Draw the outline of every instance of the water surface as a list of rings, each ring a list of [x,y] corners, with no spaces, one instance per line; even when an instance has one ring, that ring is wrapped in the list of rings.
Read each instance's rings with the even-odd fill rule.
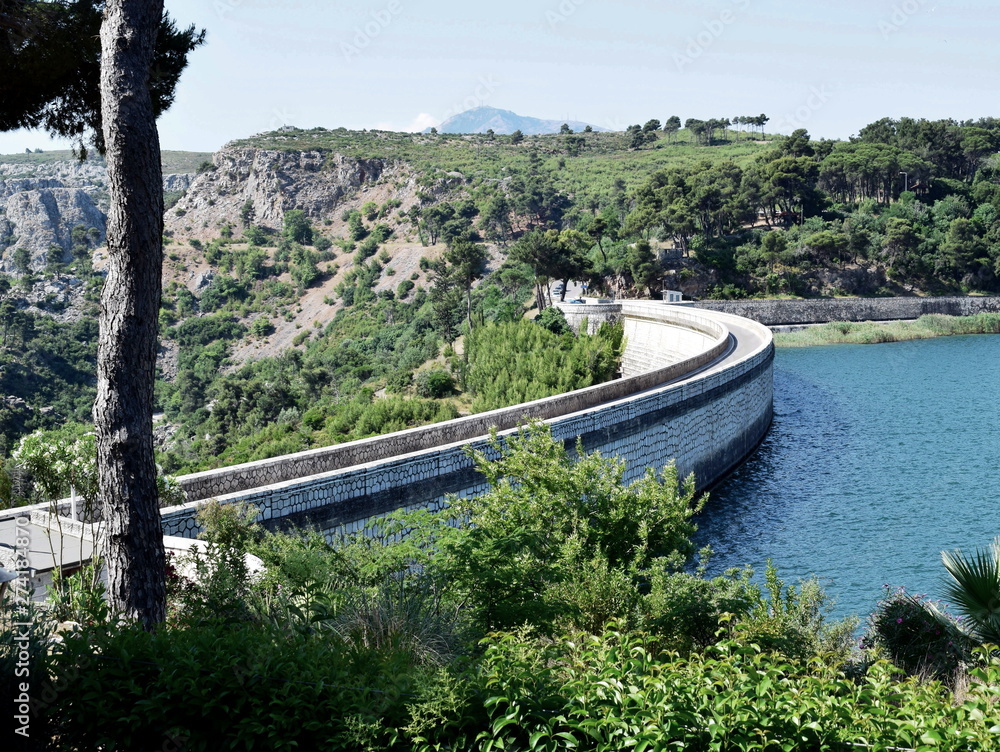
[[[749,563],[762,573],[767,557],[772,558],[786,581],[815,574],[836,599],[835,613],[865,616],[872,610],[884,583],[904,586],[912,592],[941,593],[944,571],[939,559],[941,550],[986,546],[1000,529],[1000,335],[977,335],[876,345],[846,345],[778,350],[775,363],[775,419],[770,433],[754,456],[712,491],[706,510],[699,516],[696,543],[713,547],[712,572]]]

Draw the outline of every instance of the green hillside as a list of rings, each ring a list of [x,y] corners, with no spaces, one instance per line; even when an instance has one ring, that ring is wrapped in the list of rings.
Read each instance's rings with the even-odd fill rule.
[[[692,165],[703,159],[731,160],[739,164],[747,163],[768,146],[775,136],[764,136],[769,141],[755,141],[745,132],[738,141],[732,132],[709,148],[695,144],[695,136],[685,128],[672,136],[656,133],[656,140],[637,149],[630,148],[628,134],[617,132],[595,132],[560,135],[527,135],[517,144],[510,137],[463,134],[414,134],[373,130],[357,132],[341,128],[333,130],[317,128],[311,130],[288,129],[230,142],[229,146],[294,151],[322,150],[361,159],[379,158],[406,162],[419,174],[442,172],[459,172],[475,181],[500,180],[526,161],[534,150],[558,168],[557,183],[566,189],[579,188],[595,181],[606,188],[619,178],[629,187],[635,187],[655,171],[673,166]]]
[[[171,174],[194,173],[203,162],[211,160],[212,154],[208,152],[161,151],[161,160],[164,174]],[[63,162],[71,162],[77,159],[76,155],[70,150],[54,150],[49,151],[0,155],[0,164],[47,165]],[[98,156],[90,155],[87,161],[103,165],[103,159]]]
[[[590,292],[619,297],[658,297],[662,289],[680,289],[689,298],[997,293],[1000,289],[1000,121],[925,121],[905,119],[871,123],[851,142],[813,141],[806,132],[758,138],[717,121],[695,121],[673,133],[656,128],[656,120],[620,133],[566,133],[542,136],[483,136],[287,129],[233,142],[204,167],[206,154],[167,155],[177,167],[200,169],[201,176],[167,213],[161,333],[165,352],[156,400],[165,414],[161,461],[167,471],[180,472],[262,458],[398,429],[575,386],[574,363],[614,352],[614,344],[569,342],[551,308],[555,282],[586,283]],[[39,273],[8,279],[4,383],[11,400],[0,419],[8,452],[27,429],[55,427],[68,418],[86,419],[87,379],[93,340],[50,379],[24,379],[51,358],[60,325],[33,326],[25,295],[36,282],[84,272],[57,262]],[[564,358],[531,365],[545,385],[513,371],[497,380],[483,379],[475,347],[531,364],[537,350]],[[282,221],[259,225],[246,186],[252,181],[260,210],[282,207]],[[524,319],[538,318],[556,341],[517,328]],[[93,245],[81,231],[74,258],[88,259]],[[238,174],[262,160],[274,176]],[[241,148],[273,151],[247,161]]]

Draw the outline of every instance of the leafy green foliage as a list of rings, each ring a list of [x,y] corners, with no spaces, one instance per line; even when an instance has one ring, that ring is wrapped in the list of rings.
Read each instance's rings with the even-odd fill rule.
[[[622,463],[576,449],[576,459],[541,426],[535,424],[473,456],[492,489],[478,499],[455,499],[445,513],[413,512],[378,521],[366,534],[332,544],[316,533],[264,534],[253,524],[256,509],[210,504],[201,516],[209,549],[171,571],[171,620],[154,634],[128,624],[93,623],[65,636],[59,650],[45,650],[44,629],[37,642],[34,696],[46,698],[31,727],[45,729],[56,750],[180,743],[191,750],[233,747],[418,750],[449,749],[598,750],[676,748],[702,750],[837,749],[856,745],[931,750],[993,749],[998,735],[993,711],[1000,678],[1000,659],[986,650],[973,651],[961,697],[936,681],[900,680],[897,670],[882,662],[841,674],[842,652],[829,654],[815,610],[821,599],[806,586],[787,588],[769,568],[764,597],[745,571],[710,580],[677,570],[690,553],[693,482],[680,483],[672,467],[624,487]],[[10,666],[22,645],[8,628],[0,641],[0,666]],[[261,577],[248,578],[244,555],[252,551],[267,565]],[[692,618],[717,625],[715,638],[701,641]],[[40,677],[51,676],[57,691],[47,691]]]
[[[546,308],[534,318],[534,323],[557,335],[563,335],[571,332],[571,330],[565,316],[560,309],[552,306]]]
[[[901,589],[893,590],[886,588],[886,592],[869,618],[867,631],[862,643],[863,647],[880,657],[885,657],[912,676],[932,676],[939,679],[952,680],[968,656],[970,646],[957,621],[940,611],[924,597],[910,595]]]
[[[0,76],[5,82],[5,105],[0,115],[0,131],[42,127],[51,134],[78,140],[82,146],[83,136],[88,134],[99,152],[103,152],[100,89],[100,31],[103,7],[97,0],[80,2],[29,2],[11,6],[0,40]],[[164,13],[159,27],[151,70],[149,86],[154,114],[158,116],[172,105],[176,84],[187,63],[188,54],[205,42],[205,32],[192,26],[181,32],[170,15]]]
[[[38,430],[21,438],[10,459],[14,466],[28,475],[28,486],[46,502],[69,497],[74,491],[82,501],[81,507],[88,516],[97,510],[98,496],[96,438],[88,425],[71,423],[54,430]],[[157,475],[157,488],[161,506],[170,506],[185,502],[184,493],[172,478]],[[34,500],[26,495],[19,500],[12,494],[5,501],[8,506],[16,506],[18,501],[29,502]]]
[[[620,325],[603,325],[595,335],[555,334],[545,328],[525,321],[476,328],[466,338],[468,363],[465,379],[466,388],[474,395],[473,410],[479,412],[561,393],[609,380],[617,371],[622,345],[623,330]]]
[[[311,245],[313,240],[313,230],[311,223],[302,210],[290,210],[284,213],[283,222],[283,234],[285,238],[292,242],[307,245]]]
[[[150,634],[137,627],[108,629],[68,638],[53,665],[56,674],[76,677],[57,693],[51,714],[58,722],[59,749],[140,748],[180,743],[189,750],[214,750],[233,745],[243,748],[348,750],[386,748],[396,730],[408,722],[407,706],[425,683],[433,682],[434,670],[412,665],[405,653],[346,647],[340,640],[294,631],[289,633],[256,624],[229,628],[211,624],[182,628],[165,628]]]
[[[630,486],[623,485],[624,463],[594,454],[571,457],[562,442],[554,441],[545,426],[531,425],[502,442],[495,437],[485,453],[472,453],[478,470],[485,475],[491,491],[474,499],[453,499],[446,513],[401,513],[375,524],[370,536],[359,537],[344,554],[371,562],[368,570],[423,593],[444,605],[455,603],[478,630],[510,628],[526,622],[547,632],[569,623],[599,629],[609,618],[632,618],[642,602],[644,583],[651,570],[682,565],[690,549],[691,517],[698,508],[693,503],[693,479],[681,483],[671,465],[660,476],[651,471]]]
[[[172,472],[258,459],[401,429],[458,416],[453,405],[403,397],[375,400],[370,384],[385,380],[402,369],[409,373],[437,354],[439,345],[425,300],[417,296],[406,302],[372,298],[339,312],[332,323],[309,342],[304,352],[290,352],[280,357],[261,359],[223,376],[219,369],[227,356],[225,337],[244,332],[222,314],[188,319],[177,327],[173,337],[182,344],[176,388],[165,399],[168,416],[184,423],[184,433],[192,438],[189,445],[161,459]],[[188,345],[215,342],[200,350]],[[203,408],[209,400],[215,401],[210,413]],[[302,419],[308,411],[312,416],[308,425]]]
[[[451,376],[446,370],[439,369],[430,369],[418,372],[415,382],[417,394],[422,397],[441,398],[451,393],[454,389],[454,382]]]
[[[0,405],[0,451],[9,452],[19,437],[37,428],[53,428],[65,421],[88,421],[95,393],[93,378],[96,368],[97,322],[88,315],[73,323],[61,324],[48,316],[36,314],[23,310],[24,303],[7,283],[7,293],[0,293],[0,389],[6,395],[15,395],[24,401],[23,406],[16,402]]]
[[[185,321],[167,334],[183,346],[207,345],[217,340],[231,340],[242,336],[245,331],[245,327],[230,315],[223,313],[213,315],[192,318]]]
[[[977,680],[962,703],[952,704],[950,693],[937,683],[897,682],[892,667],[877,663],[856,683],[818,660],[792,661],[764,653],[755,647],[726,642],[692,656],[662,655],[650,639],[612,631],[600,636],[572,635],[533,649],[521,635],[502,635],[487,645],[481,677],[488,694],[489,727],[478,734],[475,749],[584,750],[648,749],[723,750],[734,752],[793,749],[838,749],[857,745],[876,748],[898,747],[925,750],[961,750],[996,746],[998,732],[991,715],[991,695],[1000,680],[1000,661],[983,655],[974,673]]]
[[[981,643],[1000,645],[1000,535],[984,550],[977,550],[969,556],[960,551],[942,552],[942,560],[950,578],[945,593],[968,620],[967,627],[973,638]]]

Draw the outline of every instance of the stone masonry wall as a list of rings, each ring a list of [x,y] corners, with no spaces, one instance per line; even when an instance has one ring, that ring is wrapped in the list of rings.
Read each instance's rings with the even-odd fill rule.
[[[1000,312],[1000,297],[936,297],[932,298],[858,298],[807,300],[768,300],[700,301],[693,303],[693,307],[727,313],[751,319],[767,326],[824,323],[835,321],[880,321],[914,319],[926,314],[971,315],[982,312]]]
[[[728,330],[704,313],[686,308],[647,302],[656,311],[660,321],[672,331],[689,331],[686,352],[679,347],[680,334],[673,337],[674,349],[665,356],[654,357],[650,348],[640,336],[627,341],[624,362],[633,369],[626,370],[624,378],[569,393],[440,423],[264,460],[178,477],[189,500],[195,501],[396,457],[487,435],[493,426],[501,431],[513,428],[529,419],[545,420],[587,409],[673,380],[716,359],[727,346]],[[638,321],[648,316],[642,304],[631,300],[616,307],[619,312],[624,308]],[[648,366],[641,369],[632,364]]]
[[[572,446],[579,436],[586,450],[621,456],[628,462],[627,481],[640,476],[647,466],[660,467],[674,458],[682,475],[694,472],[700,489],[711,484],[749,454],[766,433],[771,421],[773,388],[772,372],[773,350],[769,333],[762,327],[759,348],[723,368],[664,384],[714,361],[728,346],[728,332],[716,316],[656,303],[624,303],[621,316],[661,317],[668,327],[686,319],[695,330],[717,332],[715,338],[702,338],[708,349],[671,366],[612,383],[619,392],[630,381],[627,392],[597,405],[587,405],[592,397],[576,402],[568,394],[539,401],[565,408],[562,414],[547,419],[555,436]],[[472,495],[485,489],[463,446],[486,447],[485,430],[475,437],[316,473],[255,488],[216,495],[221,503],[243,501],[258,506],[260,521],[271,530],[306,525],[332,533],[359,530],[367,519],[403,507],[439,507],[449,494]],[[195,514],[200,502],[163,510],[163,533],[190,537],[197,533]],[[441,436],[449,436],[448,424],[440,425]],[[517,415],[533,413],[525,404]],[[587,406],[573,410],[575,403]]]

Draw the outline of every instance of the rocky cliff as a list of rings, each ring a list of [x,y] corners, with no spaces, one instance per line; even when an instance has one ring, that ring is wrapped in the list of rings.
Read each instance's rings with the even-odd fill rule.
[[[85,162],[66,160],[27,162],[19,155],[8,162],[0,155],[0,273],[18,272],[14,259],[21,248],[28,252],[28,267],[37,272],[51,261],[69,261],[72,257],[74,229],[82,227],[90,247],[104,242],[107,210],[106,167],[101,159],[91,159]],[[175,192],[186,191],[194,177],[193,173],[164,174],[164,191]]]
[[[382,159],[355,159],[320,151],[281,151],[228,147],[214,154],[212,167],[197,176],[184,196],[166,216],[167,229],[176,233],[214,235],[222,224],[238,225],[245,205],[249,204],[253,224],[280,231],[285,211],[301,209],[313,220],[326,217],[350,195],[400,169]]]
[[[24,180],[12,188],[0,180],[0,195],[2,203],[0,210],[0,246],[6,246],[0,261],[0,272],[9,273],[17,271],[14,254],[22,247],[28,251],[30,259],[29,265],[32,270],[39,270],[51,261],[68,261],[72,258],[73,230],[79,226],[97,232],[89,235],[99,243],[103,243],[106,225],[106,215],[96,204],[92,194],[85,189],[65,187],[58,181],[46,180],[37,182],[45,185],[35,185],[34,181]]]

